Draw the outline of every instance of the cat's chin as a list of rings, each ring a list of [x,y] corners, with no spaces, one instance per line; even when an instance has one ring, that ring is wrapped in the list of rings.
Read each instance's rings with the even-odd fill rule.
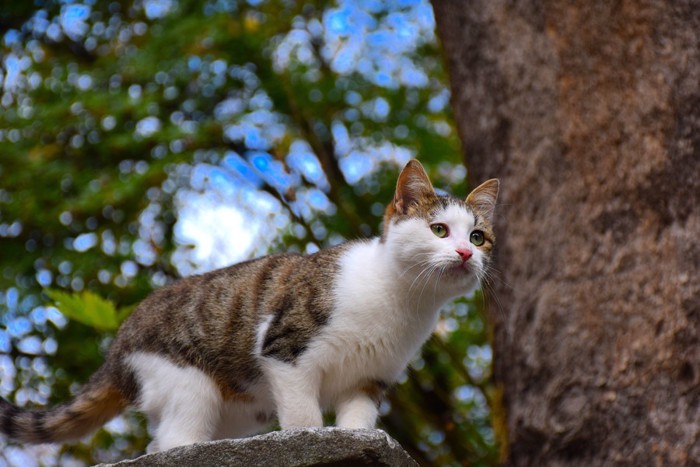
[[[475,280],[477,276],[472,266],[467,263],[455,263],[446,268],[443,276],[457,282],[471,283]]]
[[[445,269],[441,277],[442,290],[445,295],[451,298],[462,296],[469,293],[479,286],[479,284],[476,273],[468,266],[461,264],[453,265]]]

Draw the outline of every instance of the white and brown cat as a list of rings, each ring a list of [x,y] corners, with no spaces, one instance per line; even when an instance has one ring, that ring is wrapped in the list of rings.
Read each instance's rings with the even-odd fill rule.
[[[400,173],[394,198],[386,210],[382,237],[352,241],[306,256],[291,254],[272,255],[186,279],[159,289],[143,301],[124,324],[108,351],[106,361],[74,399],[60,406],[42,411],[27,410],[0,399],[0,431],[11,438],[28,443],[63,442],[85,436],[131,405],[146,414],[155,434],[149,452],[207,440],[246,436],[270,429],[276,418],[282,428],[322,426],[324,410],[334,410],[338,427],[374,428],[379,402],[386,388],[394,383],[433,330],[444,302],[475,290],[486,271],[495,239],[491,225],[498,191],[498,180],[492,179],[479,186],[464,200],[436,194],[421,164],[412,159]]]

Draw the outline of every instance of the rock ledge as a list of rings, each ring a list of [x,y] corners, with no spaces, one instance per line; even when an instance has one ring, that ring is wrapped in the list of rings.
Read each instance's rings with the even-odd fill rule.
[[[221,466],[318,466],[331,467],[370,466],[414,466],[418,465],[394,439],[381,430],[349,430],[332,427],[326,428],[298,429],[273,432],[248,438],[214,441],[179,447],[163,452],[148,454],[132,460],[123,461],[115,464],[100,464],[105,467],[109,465],[121,467],[132,466],[158,467],[163,466],[204,466],[208,467]]]

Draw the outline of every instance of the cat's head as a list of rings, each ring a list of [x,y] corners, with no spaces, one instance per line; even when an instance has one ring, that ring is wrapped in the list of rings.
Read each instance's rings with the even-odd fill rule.
[[[405,271],[407,277],[421,287],[437,281],[441,292],[451,295],[462,294],[478,286],[478,280],[486,274],[491,251],[495,242],[492,223],[499,185],[498,179],[488,180],[472,191],[465,200],[446,195],[437,195],[422,165],[416,160],[411,160],[400,174],[394,198],[387,208],[384,219],[384,229],[382,241],[387,243]]]

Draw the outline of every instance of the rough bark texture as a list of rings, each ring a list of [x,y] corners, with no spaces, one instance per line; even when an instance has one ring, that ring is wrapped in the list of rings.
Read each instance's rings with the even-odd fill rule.
[[[307,467],[358,467],[362,466],[391,467],[414,467],[418,465],[402,448],[398,443],[381,430],[347,430],[336,428],[318,428],[279,431],[247,438],[216,441],[183,446],[166,451],[145,455],[135,459],[107,465],[100,464],[105,467],[166,467],[170,466],[203,467],[254,467],[302,466]]]
[[[434,0],[435,14],[451,76],[453,103],[472,186],[489,177],[502,178],[497,227],[497,266],[501,280],[494,281],[501,312],[493,311],[495,378],[502,385],[507,416],[508,465],[700,465],[700,2],[651,0],[637,1],[576,1]]]

